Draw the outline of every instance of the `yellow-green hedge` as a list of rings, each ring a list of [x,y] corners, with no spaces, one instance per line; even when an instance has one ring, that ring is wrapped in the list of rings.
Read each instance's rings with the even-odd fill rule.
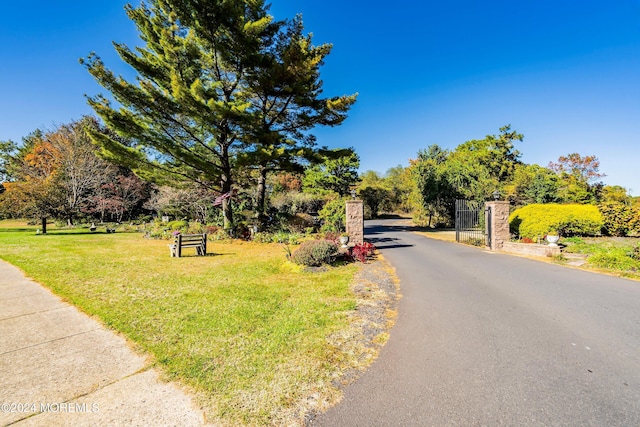
[[[565,205],[555,204],[531,204],[516,210],[509,217],[510,231],[520,237],[527,237],[532,239],[549,234],[559,234],[563,236],[573,236],[577,235],[590,236],[599,234],[603,226],[603,216],[595,205],[589,205],[569,204]]]

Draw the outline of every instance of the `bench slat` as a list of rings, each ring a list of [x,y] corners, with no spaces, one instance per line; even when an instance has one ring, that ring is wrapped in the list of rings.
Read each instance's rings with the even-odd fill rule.
[[[202,256],[206,255],[206,250],[207,234],[194,234],[182,235],[180,234],[175,237],[173,245],[170,245],[172,256],[181,257],[182,253],[182,248],[196,248],[196,254]]]

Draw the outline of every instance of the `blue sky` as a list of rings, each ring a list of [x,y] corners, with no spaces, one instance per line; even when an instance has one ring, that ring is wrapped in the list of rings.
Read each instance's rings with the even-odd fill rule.
[[[544,165],[572,152],[599,157],[606,184],[624,186],[638,197],[640,190],[640,0],[595,1],[591,0],[487,0],[428,1],[408,0],[392,3],[373,0],[365,2],[294,0],[272,0],[271,13],[280,20],[302,12],[306,30],[313,33],[315,44],[329,42],[335,46],[322,71],[326,96],[359,92],[359,99],[342,127],[316,129],[319,144],[334,147],[355,147],[361,158],[361,170],[386,171],[389,167],[406,164],[419,150],[435,143],[450,149],[470,139],[480,139],[508,124],[526,137],[517,147],[523,154],[522,161]],[[67,0],[63,1],[1,2],[0,11],[5,18],[0,30],[0,140],[18,140],[36,128],[51,128],[92,112],[83,96],[104,92],[77,61],[94,50],[110,68],[122,73],[128,72],[111,45],[111,41],[139,44],[135,28],[123,12],[124,0],[92,1]]]

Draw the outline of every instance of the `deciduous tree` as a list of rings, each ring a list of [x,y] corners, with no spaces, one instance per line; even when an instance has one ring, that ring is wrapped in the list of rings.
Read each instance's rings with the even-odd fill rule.
[[[65,203],[61,209],[67,220],[68,225],[72,225],[75,217],[83,210],[87,208],[95,190],[107,179],[108,164],[96,155],[96,148],[90,140],[87,133],[88,129],[98,129],[98,124],[95,118],[87,116],[78,121],[63,125],[54,131],[47,134],[46,139],[54,149],[59,163],[59,184],[64,195]]]
[[[5,184],[6,190],[2,195],[2,207],[5,212],[14,216],[26,216],[40,219],[43,233],[47,231],[47,219],[59,216],[64,206],[65,198],[60,184],[61,176],[61,166],[60,155],[55,146],[45,139],[41,132],[37,132],[28,142],[30,150],[21,152],[15,160],[14,181]]]
[[[599,173],[600,162],[597,157],[592,155],[582,156],[577,153],[572,153],[565,156],[560,156],[557,162],[549,162],[549,168],[559,176],[561,183],[559,190],[559,194],[561,199],[566,202],[579,203],[597,203],[600,198],[600,193],[603,186],[602,181],[597,181],[607,175]]]

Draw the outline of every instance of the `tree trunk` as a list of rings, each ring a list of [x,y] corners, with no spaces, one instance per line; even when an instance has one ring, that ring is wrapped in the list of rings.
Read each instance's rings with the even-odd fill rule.
[[[260,167],[257,188],[256,211],[256,217],[261,225],[265,222],[265,211],[266,189],[266,180],[268,171],[266,167]]]
[[[233,219],[231,199],[230,197],[222,199],[223,226],[224,230],[228,232],[233,229]],[[231,192],[231,182],[229,178],[230,174],[228,175],[223,175],[221,183],[221,193],[224,194]]]
[[[47,220],[47,218],[41,218],[41,222],[42,234],[46,234]]]

